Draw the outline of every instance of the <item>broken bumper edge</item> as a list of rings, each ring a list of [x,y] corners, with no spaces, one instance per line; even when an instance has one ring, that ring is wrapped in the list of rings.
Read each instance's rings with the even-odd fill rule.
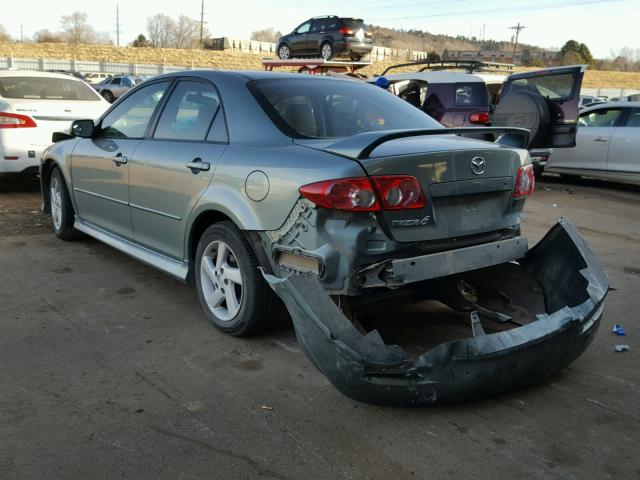
[[[579,356],[593,340],[601,319],[608,286],[608,278],[600,263],[570,222],[561,218],[539,243],[527,253],[520,265],[534,275],[544,290],[548,313],[540,315],[532,323],[506,331],[462,339],[438,345],[412,361],[399,346],[385,344],[376,330],[362,335],[341,312],[314,276],[297,275],[281,278],[265,274],[265,278],[285,303],[292,317],[297,337],[301,347],[317,368],[345,395],[366,403],[401,406],[416,406],[467,402],[508,392],[539,381],[558,371]]]

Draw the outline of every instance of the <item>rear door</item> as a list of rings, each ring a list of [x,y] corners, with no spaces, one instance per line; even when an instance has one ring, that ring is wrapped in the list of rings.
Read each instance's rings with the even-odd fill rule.
[[[628,173],[636,175],[640,175],[640,134],[640,108],[634,108],[632,109],[625,109],[627,113],[626,117],[616,129],[610,139],[609,152],[607,167],[607,171],[618,173]]]
[[[607,167],[607,161],[611,144],[611,140],[624,116],[623,108],[599,108],[581,112],[578,124],[578,130],[575,148],[558,150],[551,155],[548,165],[551,168],[560,168],[599,171],[604,171]]]
[[[326,19],[313,19],[306,39],[306,51],[311,53],[315,53],[319,54],[320,50],[320,45],[324,36],[326,21]]]
[[[509,126],[531,128],[533,118],[539,114],[535,110],[530,112],[529,107],[519,112],[518,105],[523,102],[517,102],[514,97],[508,102],[504,102],[511,96],[519,95],[521,100],[524,96],[540,101],[546,106],[546,111],[540,113],[542,125],[539,133],[534,131],[533,140],[529,148],[570,148],[575,146],[578,115],[579,94],[586,65],[559,67],[513,74],[506,79],[502,88],[498,105],[492,122],[494,126]],[[507,103],[511,108],[506,109]],[[525,98],[524,104],[528,105]],[[539,123],[534,120],[533,124]]]
[[[151,137],[144,140],[137,149],[131,162],[130,183],[130,204],[135,240],[152,249],[179,260],[183,258],[186,223],[194,206],[211,181],[217,162],[227,146],[227,135],[225,121],[218,92],[212,84],[203,80],[188,79],[179,81],[162,109]]]
[[[169,80],[147,85],[119,103],[107,113],[98,126],[95,137],[79,139],[73,152],[71,166],[73,190],[79,219],[94,225],[121,237],[129,239],[133,238],[129,209],[129,161],[145,134],[156,109],[169,85]]]

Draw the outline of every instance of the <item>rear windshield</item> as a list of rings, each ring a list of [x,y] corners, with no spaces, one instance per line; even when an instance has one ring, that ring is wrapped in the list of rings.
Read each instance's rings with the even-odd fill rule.
[[[100,97],[94,91],[91,87],[80,81],[68,79],[41,77],[5,77],[0,79],[0,96],[5,98],[20,99],[68,100],[92,101],[99,101]]]
[[[564,73],[562,74],[550,75],[512,80],[511,93],[522,91],[530,91],[552,100],[558,100],[571,98],[573,94],[572,90],[575,82],[573,73]]]
[[[346,137],[365,132],[401,129],[434,128],[442,128],[442,126],[422,111],[379,87],[358,81],[303,78],[297,79],[279,79],[257,80],[249,83],[249,87],[265,111],[279,128],[286,134],[295,138],[319,138]]]
[[[482,82],[477,82],[473,83],[459,83],[455,84],[455,106],[487,106],[489,103],[489,97],[486,85]]]
[[[341,18],[341,20],[346,27],[353,28],[365,28],[364,23],[362,19],[350,18]]]

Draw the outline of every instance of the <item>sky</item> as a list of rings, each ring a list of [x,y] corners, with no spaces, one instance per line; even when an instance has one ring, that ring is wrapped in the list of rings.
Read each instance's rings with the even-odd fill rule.
[[[218,0],[204,0],[206,25],[214,37],[226,36],[236,38],[248,39],[252,31],[270,27],[287,33],[309,17],[328,14],[363,18],[366,23],[395,28],[424,30],[437,34],[460,35],[480,37],[484,27],[486,39],[510,41],[513,31],[508,28],[519,23],[526,27],[520,34],[520,41],[548,48],[559,48],[570,38],[587,44],[596,58],[608,58],[612,51],[626,46],[640,49],[640,2],[635,0],[376,0],[242,0],[235,2],[225,2]],[[199,19],[202,0],[98,0],[79,2],[75,0],[0,0],[0,4],[10,4],[10,9],[5,5],[0,22],[14,38],[20,38],[21,24],[26,38],[41,29],[58,30],[60,16],[78,10],[88,13],[90,22],[96,30],[110,33],[115,42],[116,4],[120,4],[121,44],[129,43],[140,33],[145,33],[147,16],[162,12],[174,18],[182,14]]]

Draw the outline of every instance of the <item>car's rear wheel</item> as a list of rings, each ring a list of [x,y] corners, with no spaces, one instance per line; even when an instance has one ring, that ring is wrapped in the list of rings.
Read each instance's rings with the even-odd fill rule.
[[[195,274],[198,295],[206,316],[218,329],[235,336],[247,335],[267,328],[272,322],[275,312],[276,298],[274,293],[266,283],[258,269],[258,260],[247,239],[232,222],[224,221],[213,225],[206,230],[199,241],[196,255]]]
[[[350,57],[351,60],[355,62],[358,62],[362,60],[363,56],[361,55],[356,54],[352,54]]]
[[[291,52],[289,46],[286,44],[281,44],[278,49],[278,54],[279,58],[284,60],[292,58],[291,57]]]
[[[56,167],[51,172],[49,179],[49,199],[51,212],[52,226],[55,234],[62,240],[73,240],[81,237],[83,235],[74,228],[74,211],[64,179],[59,169]]]
[[[106,90],[108,91],[103,91],[102,94],[103,98],[110,103],[113,103],[115,99],[114,95],[110,91]]]
[[[325,60],[330,60],[333,56],[334,55],[333,48],[332,44],[329,42],[325,42],[321,44],[320,53],[321,57]]]

